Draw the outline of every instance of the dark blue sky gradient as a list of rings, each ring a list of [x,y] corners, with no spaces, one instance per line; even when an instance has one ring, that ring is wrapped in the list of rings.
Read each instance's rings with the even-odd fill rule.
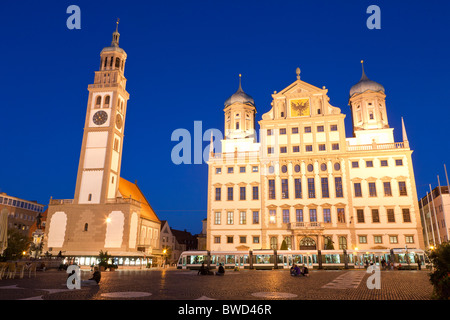
[[[296,80],[295,69],[301,67],[301,79],[318,87],[327,86],[330,103],[346,114],[346,136],[352,136],[352,124],[348,101],[350,87],[359,81],[361,74],[360,59],[365,60],[365,69],[369,78],[382,84],[386,88],[388,120],[397,141],[401,141],[401,116],[404,118],[413,154],[418,196],[424,196],[430,183],[436,187],[438,173],[444,185],[444,162],[450,167],[450,147],[449,58],[450,4],[444,1],[367,1],[357,0],[323,1],[112,1],[9,1],[1,4],[0,19],[1,41],[0,60],[2,64],[0,81],[1,105],[0,191],[15,196],[48,204],[49,198],[73,198],[88,95],[87,86],[93,82],[102,48],[110,45],[116,19],[120,17],[120,45],[128,54],[125,72],[129,97],[121,175],[131,181],[136,181],[161,219],[168,220],[172,227],[198,233],[201,229],[201,220],[206,217],[207,197],[207,165],[174,165],[171,160],[171,150],[178,142],[171,142],[171,133],[178,128],[186,128],[193,134],[194,121],[202,121],[203,131],[213,127],[223,130],[223,102],[237,90],[239,72],[243,75],[243,89],[255,99],[257,110],[257,122],[270,108],[271,94],[284,88]],[[370,30],[366,27],[367,7],[376,3],[381,9],[381,30]],[[66,8],[73,3],[81,8],[81,30],[68,30]]]

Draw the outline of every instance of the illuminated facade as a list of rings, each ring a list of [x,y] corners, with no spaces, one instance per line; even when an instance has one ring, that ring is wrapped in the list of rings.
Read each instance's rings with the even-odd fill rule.
[[[300,80],[300,69],[297,69],[297,80],[284,89],[272,95],[271,110],[261,116],[259,142],[254,135],[256,106],[253,98],[244,92],[240,83],[238,91],[225,102],[225,139],[221,141],[221,153],[211,152],[209,159],[207,239],[207,250],[304,249],[333,249],[423,248],[423,238],[410,148],[404,125],[402,120],[403,142],[394,142],[393,128],[389,127],[383,86],[368,79],[364,72],[359,82],[351,88],[349,100],[353,121],[353,137],[347,139],[344,122],[345,116],[340,109],[330,105],[326,87],[320,88]]]
[[[124,73],[127,54],[119,45],[119,34],[116,28],[111,45],[103,49],[100,54],[101,59],[100,70],[95,72],[94,83],[88,86],[89,94],[74,199],[59,200],[51,199],[48,210],[44,252],[48,251],[54,255],[61,251],[64,256],[79,257],[84,262],[91,263],[91,257],[98,256],[100,249],[117,258],[115,263],[134,265],[148,263],[147,258],[160,255],[160,234],[161,222],[137,185],[126,180],[120,176],[124,131],[129,94],[126,90],[126,80]]]

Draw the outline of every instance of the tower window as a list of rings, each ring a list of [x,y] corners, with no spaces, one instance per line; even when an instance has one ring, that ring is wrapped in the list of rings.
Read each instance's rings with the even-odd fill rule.
[[[116,60],[115,64],[115,68],[120,68],[120,58],[117,57]]]
[[[84,228],[85,233],[87,230],[88,232],[88,223],[85,223]]]
[[[110,62],[110,67],[112,67],[113,63],[113,57],[111,57]]]
[[[110,96],[109,95],[105,97],[104,107],[109,107],[110,101]]]
[[[104,61],[104,68],[106,68],[107,64],[107,56]]]
[[[373,112],[370,112],[369,116],[370,120],[373,120],[374,119],[374,115]]]
[[[98,96],[96,100],[96,107],[99,108],[101,104],[101,96]]]
[[[236,122],[236,130],[239,130],[239,122]]]
[[[91,201],[92,199],[92,194],[89,194],[88,197],[88,201]]]

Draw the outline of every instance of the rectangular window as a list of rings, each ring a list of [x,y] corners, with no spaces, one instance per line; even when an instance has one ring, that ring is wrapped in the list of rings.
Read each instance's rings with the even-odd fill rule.
[[[253,200],[258,200],[259,198],[259,187],[257,186],[253,186],[252,190],[253,190],[252,194],[253,198]]]
[[[220,225],[221,223],[221,212],[215,212],[215,216],[214,220],[216,225]]]
[[[381,244],[382,242],[382,236],[374,236],[374,243],[377,244]]]
[[[258,172],[258,166],[252,166],[252,172]]]
[[[240,187],[240,200],[246,200],[246,187]]]
[[[340,177],[335,177],[335,185],[336,197],[341,198],[343,197],[343,191],[342,182],[342,178]]]
[[[242,224],[240,225],[246,224],[246,211],[240,211],[239,220],[239,224]]]
[[[359,243],[363,244],[367,243],[367,236],[359,236]]]
[[[362,197],[361,183],[354,183],[354,189],[355,197]]]
[[[341,223],[345,223],[346,221],[345,216],[345,212],[344,208],[338,208],[337,211],[338,222]]]
[[[308,152],[312,152],[313,150],[312,145],[306,145],[305,147],[305,151]]]
[[[395,222],[395,216],[394,209],[387,209],[387,216],[388,222]]]
[[[314,178],[308,178],[308,198],[315,198],[315,187]]]
[[[287,153],[287,147],[285,146],[281,147],[280,148],[280,153]]]
[[[221,188],[219,187],[217,188],[215,188],[215,199],[216,201],[220,201],[221,199]]]
[[[405,242],[408,243],[414,243],[414,237],[412,236],[405,236]]]
[[[333,143],[332,146],[332,150],[339,150],[339,144],[337,143]]]
[[[381,167],[387,167],[388,165],[388,161],[386,160],[381,160],[380,163]]]
[[[326,208],[324,210],[323,208],[323,213],[324,223],[331,223],[331,213],[330,209]]]
[[[397,244],[398,242],[398,237],[396,236],[389,236],[390,242],[392,244]]]
[[[299,146],[293,146],[293,152],[299,152]]]
[[[297,134],[298,132],[298,127],[294,127],[293,129],[292,127],[292,134]]]
[[[297,199],[301,199],[302,197],[302,193],[301,180],[302,179],[298,178],[294,180],[295,188],[295,198]]]
[[[287,199],[289,198],[288,183],[288,179],[283,179],[281,180],[282,184],[282,199]]]
[[[233,242],[233,236],[227,236],[227,242],[228,244],[232,244]]]
[[[269,154],[273,154],[274,152],[274,147],[268,147],[267,152]]]
[[[234,168],[232,167],[228,167],[227,170],[228,173],[231,174],[234,172]]]
[[[259,224],[259,211],[253,211],[252,214],[252,220],[253,224]]]
[[[255,244],[259,244],[260,241],[259,238],[260,240],[259,236],[253,236],[253,243]]]
[[[395,162],[396,166],[403,166],[403,162],[402,159],[396,159]]]
[[[275,181],[274,179],[270,179],[269,181],[268,179],[269,195],[269,199],[275,199]]]
[[[362,209],[357,209],[357,222],[359,223],[363,223],[365,222],[364,215],[364,210]]]
[[[234,212],[232,211],[228,211],[227,214],[227,224],[230,225],[234,223]]]
[[[392,196],[391,186],[390,182],[383,182],[384,194],[386,196]]]
[[[276,210],[269,210],[269,223],[274,224],[276,224]]]
[[[378,223],[380,222],[379,213],[378,209],[372,209],[372,222],[374,223]]]
[[[283,209],[283,223],[288,223],[290,222],[289,209]]]
[[[373,167],[373,161],[371,160],[367,160],[366,163],[366,167]]]
[[[317,127],[317,132],[324,132],[324,126],[322,125],[318,126]]]
[[[240,237],[240,243],[246,243],[246,238],[248,237],[244,236],[240,236],[239,239]]]
[[[296,222],[303,222],[303,209],[296,209]]]
[[[267,129],[267,136],[272,136],[273,134],[273,129]]]
[[[411,222],[410,211],[409,209],[402,209],[403,218],[403,222]]]
[[[304,132],[307,133],[311,133],[311,128],[309,125],[308,127],[304,127]]]
[[[352,161],[351,165],[352,163],[352,168],[359,168],[359,162],[357,161]]]
[[[310,218],[310,222],[317,222],[317,213],[316,209],[311,209],[309,210]]]
[[[399,190],[400,196],[407,196],[406,182],[402,181],[399,181],[398,184],[399,186]]]
[[[372,197],[376,197],[377,195],[376,188],[376,184],[373,182],[369,182],[369,196]]]
[[[330,131],[338,131],[338,129],[337,125],[331,125],[330,127]]]
[[[322,194],[322,198],[329,198],[329,193],[328,182],[328,178],[321,178]]]
[[[220,236],[215,236],[214,239],[214,243],[219,244],[220,244]]]
[[[286,133],[286,128],[280,128],[280,135],[285,135]]]
[[[319,151],[326,151],[326,145],[324,144],[320,144],[318,145]]]
[[[240,172],[241,173],[245,173],[246,172],[246,168],[247,167],[243,166],[239,168]]]
[[[227,200],[231,200],[229,201],[233,200],[233,187],[228,187],[227,190]]]

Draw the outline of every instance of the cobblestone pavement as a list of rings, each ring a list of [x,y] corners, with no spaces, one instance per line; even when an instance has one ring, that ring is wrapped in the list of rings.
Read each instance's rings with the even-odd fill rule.
[[[368,289],[366,282],[370,275],[363,270],[312,270],[309,277],[291,277],[288,270],[255,270],[227,271],[225,276],[198,276],[196,271],[169,269],[154,269],[150,270],[118,270],[114,272],[102,272],[102,279],[99,286],[83,286],[79,289],[68,290],[66,283],[68,274],[63,271],[50,270],[37,273],[36,277],[19,279],[0,279],[0,300],[129,300],[196,300],[200,299],[229,300],[392,300],[429,300],[432,292],[432,287],[428,279],[428,271],[381,271],[381,289]],[[82,280],[90,278],[90,272],[81,270]]]

